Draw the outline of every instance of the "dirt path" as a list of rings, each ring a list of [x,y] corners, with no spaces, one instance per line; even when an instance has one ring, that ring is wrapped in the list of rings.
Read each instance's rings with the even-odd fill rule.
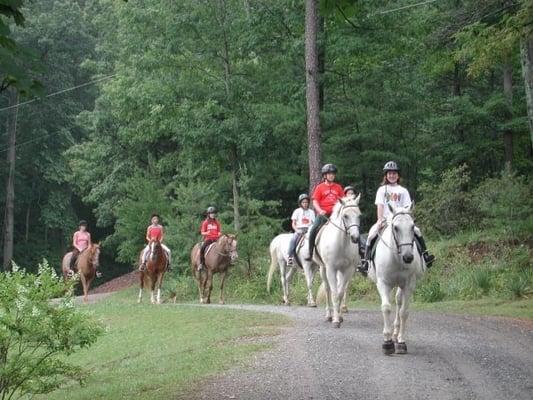
[[[202,384],[188,399],[245,399],[249,400],[270,399],[370,399],[374,400],[405,399],[467,399],[500,400],[533,399],[533,324],[507,319],[459,316],[414,312],[409,316],[408,355],[383,356],[381,350],[382,314],[370,311],[353,311],[347,315],[341,329],[335,329],[323,321],[323,310],[295,307],[291,308],[271,306],[230,306],[230,307],[287,314],[295,321],[295,326],[277,337],[274,349],[258,355],[248,364],[231,370]]]

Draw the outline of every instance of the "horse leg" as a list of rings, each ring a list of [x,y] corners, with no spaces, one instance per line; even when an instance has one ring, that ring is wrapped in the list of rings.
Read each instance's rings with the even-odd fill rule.
[[[207,274],[206,282],[205,286],[207,291],[206,302],[208,304],[212,303],[211,302],[210,298],[213,285],[212,280],[213,282],[213,273],[210,271],[208,271]]]
[[[156,302],[157,304],[161,304],[161,290],[164,273],[165,270],[164,269],[162,273],[161,271],[158,275],[156,287],[157,289]],[[166,265],[165,268],[166,270]]]
[[[348,313],[347,301],[348,301],[347,299],[349,291],[351,279],[349,280],[348,280],[345,286],[343,300],[342,299],[341,311],[344,315],[344,313]]]
[[[223,293],[225,280],[227,271],[223,271],[225,272],[221,272],[220,283],[220,297],[219,304],[225,304]]]
[[[349,267],[346,271],[340,273],[339,286],[340,293],[338,295],[339,309],[340,307],[339,314],[339,319],[342,324],[343,318],[344,308],[347,309],[346,305],[348,289],[350,283],[354,273],[354,268]]]
[[[140,287],[138,297],[138,303],[141,303],[142,299],[143,290],[144,286],[144,272],[140,272]]]
[[[317,307],[317,305],[312,292],[313,283],[315,270],[313,268],[311,263],[307,262],[303,262],[303,267],[308,291],[307,298],[307,306],[310,307]]]
[[[333,321],[333,326],[337,328],[340,327],[340,301],[343,296],[339,296],[339,283],[337,277],[337,272],[330,267],[326,267],[326,273],[329,284],[330,290],[330,294],[333,311],[333,316],[332,323]]]
[[[322,280],[322,284],[324,288],[326,295],[326,321],[331,322],[333,318],[332,317],[331,291],[327,276],[325,269],[325,267],[321,266],[320,268],[320,272]]]
[[[396,291],[395,300],[396,298],[396,310],[395,317],[393,325],[393,333],[392,338],[394,342],[398,342],[398,335],[400,327],[400,308],[402,307],[403,301],[403,295],[402,290],[399,286]]]
[[[285,261],[281,261],[283,262],[279,263],[281,285],[283,293],[283,304],[285,305],[289,305],[288,291],[287,276],[286,278],[287,273],[287,269],[288,269],[286,264]]]
[[[290,305],[289,294],[289,290],[292,280],[294,274],[296,270],[294,269],[296,268],[289,268],[287,272],[285,281],[286,289],[285,287],[286,299],[286,305]]]
[[[406,325],[409,314],[409,308],[411,295],[414,290],[414,283],[409,283],[406,287],[402,289],[398,289],[397,296],[398,300],[398,293],[400,293],[401,301],[400,299],[401,305],[399,308],[399,328],[397,337],[396,352],[400,354],[404,354],[407,353],[407,347],[405,342],[406,336],[405,338]]]
[[[157,277],[155,280],[152,275],[150,278],[151,284],[150,282],[151,296],[151,304],[156,304],[155,291],[157,281]]]
[[[384,336],[384,342],[382,348],[384,353],[388,355],[394,353],[394,344],[392,340],[392,328],[390,319],[391,315],[391,311],[390,296],[392,288],[387,285],[380,279],[378,279],[377,288],[381,298],[381,308],[383,316],[384,324],[383,334]]]

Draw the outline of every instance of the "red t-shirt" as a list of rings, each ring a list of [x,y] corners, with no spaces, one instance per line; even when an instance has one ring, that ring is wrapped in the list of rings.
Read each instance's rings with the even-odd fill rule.
[[[163,231],[162,226],[158,225],[156,226],[152,226],[152,225],[148,227],[148,229],[147,236],[152,240],[162,241],[161,240]]]
[[[206,218],[203,222],[201,226],[201,232],[207,232],[207,235],[204,236],[205,240],[218,240],[218,239],[221,235],[221,226],[218,220],[214,219]]]
[[[313,192],[312,199],[317,201],[320,206],[326,213],[331,214],[335,205],[338,200],[344,196],[344,194],[342,186],[334,182],[331,184],[325,183],[327,182],[322,182],[316,186]]]

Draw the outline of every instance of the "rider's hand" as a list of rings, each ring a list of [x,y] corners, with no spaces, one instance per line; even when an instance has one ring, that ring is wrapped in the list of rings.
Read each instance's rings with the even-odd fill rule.
[[[319,211],[319,215],[326,215],[326,211],[322,209],[320,210]]]

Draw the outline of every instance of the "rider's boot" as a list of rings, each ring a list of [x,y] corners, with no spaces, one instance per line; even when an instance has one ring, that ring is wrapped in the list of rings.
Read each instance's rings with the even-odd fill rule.
[[[431,254],[429,254],[427,250],[422,253],[422,255],[424,260],[427,268],[430,268],[435,259],[435,256]]]
[[[138,270],[141,272],[145,271],[146,269],[146,262],[143,261],[140,265]]]
[[[357,272],[361,273],[362,275],[366,277],[368,273],[369,265],[369,248],[368,243],[365,248],[364,256],[365,257],[361,259],[361,265],[356,268]]]
[[[289,266],[293,266],[294,264],[294,258],[293,256],[289,256],[287,260],[287,265]]]

